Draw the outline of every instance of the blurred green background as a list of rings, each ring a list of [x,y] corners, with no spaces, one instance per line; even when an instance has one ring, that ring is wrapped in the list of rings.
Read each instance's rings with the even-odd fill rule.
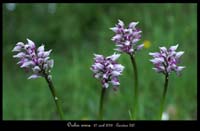
[[[109,28],[115,25],[118,19],[123,20],[127,26],[131,21],[139,21],[138,27],[143,31],[140,43],[142,43],[146,40],[152,44],[149,48],[145,48],[136,54],[136,61],[138,66],[139,78],[139,105],[138,120],[155,120],[158,113],[164,82],[164,76],[153,71],[152,69],[153,65],[148,60],[152,58],[147,53],[158,51],[158,46],[170,46],[179,43],[178,51],[185,51],[180,65],[187,66],[178,78],[174,72],[170,76],[169,85],[165,107],[165,112],[167,112],[171,120],[197,120],[197,4],[96,4],[55,4],[3,4],[3,120],[44,120],[59,119],[56,110],[55,105],[47,85],[44,79],[26,80],[30,74],[26,74],[24,70],[19,68],[16,64],[17,60],[12,58],[14,53],[11,51],[17,42],[26,42],[26,38],[33,40],[38,45],[45,44],[46,50],[53,49],[50,56],[54,59],[55,63],[52,73],[53,79],[57,92],[61,98],[66,120],[96,120],[98,115],[99,101],[101,89],[101,85],[99,81],[93,78],[93,72],[89,69],[93,62],[93,53],[98,53],[107,56],[113,54],[115,46],[111,39],[114,34]],[[126,67],[120,79],[121,84],[118,91],[114,92],[112,88],[108,88],[105,103],[104,119],[109,120],[129,120],[128,111],[132,105],[133,101],[133,77],[132,66],[129,58],[126,54],[122,54],[118,62]]]

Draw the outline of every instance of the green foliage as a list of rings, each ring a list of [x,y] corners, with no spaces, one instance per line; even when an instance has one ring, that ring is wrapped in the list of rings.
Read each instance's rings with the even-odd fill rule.
[[[141,43],[145,40],[149,40],[151,44],[150,48],[145,48],[136,54],[136,61],[138,66],[139,78],[139,107],[138,116],[140,120],[154,120],[158,114],[161,95],[163,90],[164,76],[156,73],[151,69],[153,66],[149,61],[150,57],[147,53],[158,51],[159,46],[169,46],[179,43],[179,50],[185,51],[181,64],[187,67],[182,73],[182,77],[178,77],[174,74],[170,75],[169,85],[169,89],[167,93],[165,109],[170,115],[170,119],[192,120],[197,118],[197,4],[56,4],[55,13],[49,12],[49,4],[16,4],[16,9],[13,11],[8,11],[5,3],[3,6],[3,120],[41,120],[58,119],[56,109],[50,92],[44,79],[27,80],[28,75],[16,65],[16,61],[12,57],[13,53],[11,51],[18,41],[26,42],[26,38],[33,40],[37,46],[43,43],[47,49],[53,49],[51,56],[55,61],[55,65],[52,71],[53,81],[58,94],[61,97],[65,118],[69,120],[75,120],[84,119],[93,120],[97,119],[101,87],[100,82],[92,77],[92,71],[89,69],[93,62],[93,53],[98,53],[106,55],[111,55],[115,47],[113,42],[110,40],[113,35],[109,28],[114,26],[118,19],[122,20],[127,24],[132,21],[140,21],[138,27],[143,30]],[[114,92],[112,88],[108,88],[105,105],[105,119],[110,120],[129,120],[129,116],[128,111],[132,105],[133,101],[133,77],[132,66],[129,57],[124,53],[118,61],[126,67],[120,79],[121,84],[118,91]]]

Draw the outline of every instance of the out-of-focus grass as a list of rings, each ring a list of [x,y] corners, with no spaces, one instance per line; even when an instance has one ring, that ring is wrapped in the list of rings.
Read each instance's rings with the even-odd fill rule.
[[[185,51],[181,64],[187,67],[182,73],[182,77],[178,77],[174,74],[170,75],[169,88],[167,93],[166,110],[170,115],[170,119],[192,120],[197,118],[197,22],[197,4],[97,4],[56,4],[56,12],[52,14],[48,12],[48,4],[17,4],[15,11],[8,11],[4,3],[3,8],[3,120],[40,120],[57,119],[57,112],[51,94],[44,79],[27,80],[28,75],[16,65],[16,61],[12,57],[13,53],[11,51],[17,41],[21,41],[25,42],[25,38],[29,38],[36,42],[37,46],[44,43],[47,49],[53,49],[51,56],[55,61],[55,65],[52,71],[53,80],[56,90],[61,98],[66,120],[67,119],[73,120],[86,119],[92,120],[97,119],[101,87],[100,82],[92,77],[92,72],[89,68],[93,62],[93,53],[97,53],[105,55],[111,55],[115,47],[111,39],[114,33],[108,29],[116,23],[118,19],[121,19],[127,24],[132,21],[140,21],[138,27],[143,30],[141,43],[145,40],[151,41],[151,46],[140,51],[136,56],[137,66],[138,64],[140,94],[139,95],[139,110],[138,115],[140,120],[154,120],[158,112],[164,81],[164,75],[155,73],[152,69],[152,65],[149,61],[150,57],[147,53],[158,51],[159,46],[169,46],[179,43],[179,50]],[[114,92],[111,87],[107,91],[107,95],[105,103],[105,119],[110,120],[129,120],[128,110],[129,110],[133,101],[133,79],[132,68],[129,57],[125,54],[122,54],[118,62],[126,67],[120,79],[121,84],[118,91]]]

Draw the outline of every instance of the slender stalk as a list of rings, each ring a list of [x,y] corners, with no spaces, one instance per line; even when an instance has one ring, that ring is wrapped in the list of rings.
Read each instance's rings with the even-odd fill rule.
[[[164,107],[166,96],[168,85],[169,76],[168,73],[165,75],[165,81],[163,93],[161,101],[160,110],[159,115],[159,119],[163,120],[162,119],[162,115]]]
[[[105,94],[106,88],[102,88],[100,100],[99,113],[99,119],[102,120],[103,120],[103,103]]]
[[[137,110],[138,102],[138,78],[137,67],[135,59],[133,55],[130,55],[131,60],[134,71],[133,70],[134,74],[134,93],[133,108],[133,113],[132,116],[133,114],[133,119],[136,119]]]
[[[57,109],[58,112],[61,120],[64,120],[64,117],[62,109],[61,104],[55,90],[52,80],[49,79],[47,74],[45,73],[44,72],[45,79],[47,82],[52,95],[56,105]]]
[[[133,116],[132,115],[131,110],[128,111],[130,119],[133,120]]]

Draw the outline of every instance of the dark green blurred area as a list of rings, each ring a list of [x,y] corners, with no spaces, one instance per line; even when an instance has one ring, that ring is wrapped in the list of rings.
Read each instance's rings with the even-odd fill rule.
[[[167,48],[172,45],[179,44],[178,51],[185,51],[180,65],[187,66],[179,78],[174,73],[170,75],[169,86],[166,102],[165,110],[169,115],[171,120],[197,120],[197,4],[15,4],[15,6],[3,4],[3,120],[41,120],[58,119],[56,108],[49,90],[47,84],[44,79],[26,80],[30,74],[26,74],[24,70],[19,68],[16,60],[11,57],[15,54],[11,51],[17,42],[26,42],[26,38],[33,40],[38,45],[45,44],[46,50],[53,49],[51,56],[55,62],[52,72],[53,79],[57,92],[61,98],[66,120],[96,120],[98,115],[99,100],[101,89],[101,85],[99,81],[93,78],[93,72],[89,69],[93,62],[93,54],[98,53],[107,56],[113,54],[115,46],[111,39],[114,34],[109,28],[116,24],[118,19],[123,20],[127,26],[131,21],[139,21],[138,27],[143,31],[140,43],[146,40],[151,41],[151,46],[142,50],[136,54],[136,61],[138,66],[139,78],[139,105],[138,120],[155,120],[158,113],[161,95],[163,90],[164,78],[163,74],[158,74],[152,70],[153,65],[148,60],[152,58],[147,53],[158,51],[158,46],[166,46]],[[126,67],[120,79],[121,84],[118,91],[114,92],[111,87],[108,89],[105,104],[104,116],[106,120],[129,120],[128,111],[132,105],[133,101],[133,77],[132,68],[128,55],[122,54],[118,62]]]

